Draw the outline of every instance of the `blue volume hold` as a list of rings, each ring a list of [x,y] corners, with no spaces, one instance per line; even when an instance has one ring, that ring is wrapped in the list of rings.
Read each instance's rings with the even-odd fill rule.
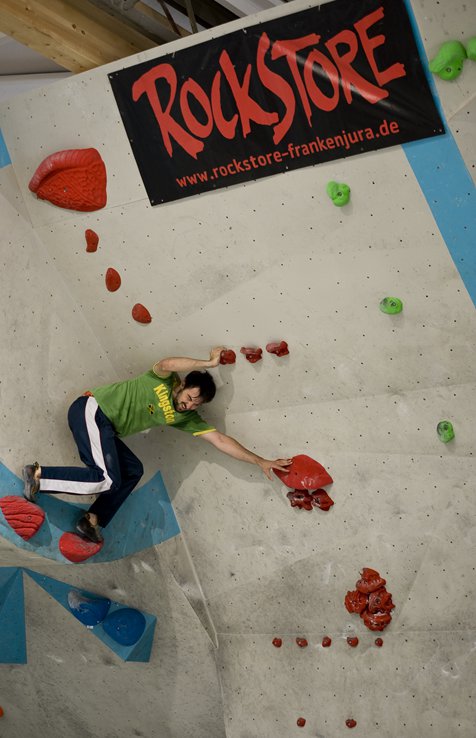
[[[109,599],[101,597],[94,597],[90,595],[86,595],[77,590],[71,590],[68,594],[68,604],[72,613],[79,621],[88,626],[94,626],[102,622],[106,617],[110,607],[111,603]]]
[[[110,613],[105,619],[102,624],[105,632],[114,640],[118,643],[125,646],[135,645],[143,635],[146,625],[146,620],[143,614],[138,610],[131,608],[121,608]]]

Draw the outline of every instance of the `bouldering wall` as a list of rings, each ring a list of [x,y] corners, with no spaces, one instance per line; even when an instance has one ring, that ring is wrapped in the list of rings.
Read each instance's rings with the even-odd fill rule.
[[[27,462],[74,463],[77,456],[65,422],[69,402],[91,386],[136,375],[167,355],[207,356],[211,346],[225,345],[237,352],[237,363],[212,370],[219,389],[216,400],[202,412],[205,418],[267,459],[306,454],[320,461],[333,477],[331,510],[291,508],[281,481],[270,482],[256,469],[221,455],[202,440],[166,429],[128,439],[147,470],[131,516],[126,509],[110,544],[110,557],[73,566],[51,552],[64,517],[54,518],[49,552],[19,545],[1,524],[0,565],[27,569],[157,616],[155,637],[148,663],[124,663],[28,576],[24,575],[27,663],[1,663],[2,736],[142,736],[162,738],[287,738],[294,735],[337,736],[355,719],[355,731],[372,737],[474,735],[474,527],[472,523],[475,436],[474,261],[457,251],[461,231],[474,234],[474,147],[476,63],[466,60],[461,76],[452,82],[434,81],[450,133],[419,147],[448,177],[421,170],[416,146],[397,147],[310,167],[155,207],[149,204],[109,84],[107,73],[254,23],[250,17],[60,82],[0,105],[0,123],[11,163],[1,169],[3,345],[1,356],[3,496],[20,491],[19,469]],[[107,207],[89,214],[63,210],[35,198],[27,186],[40,161],[56,150],[90,147],[98,149],[108,172]],[[427,57],[433,58],[444,39],[468,39],[476,27],[475,10],[457,0],[449,8],[433,0],[411,2]],[[373,633],[343,606],[363,567],[379,570],[394,598],[393,623],[382,633]],[[247,362],[239,349],[287,340],[290,354],[281,358],[266,352],[257,364]],[[325,191],[330,180],[351,186],[351,202],[336,209]],[[161,511],[141,546],[124,546],[159,506]],[[443,418],[454,423],[455,440],[441,444],[435,428]],[[384,315],[378,305],[386,295],[402,299],[402,313]],[[265,20],[309,6],[299,0],[261,15]],[[141,302],[151,314],[150,324],[137,324],[130,311]],[[121,288],[110,292],[104,280],[111,267],[121,276]],[[85,232],[89,228],[100,236],[97,251],[87,251]],[[447,206],[443,217],[425,178],[439,184],[438,197]],[[360,639],[353,649],[347,637]]]

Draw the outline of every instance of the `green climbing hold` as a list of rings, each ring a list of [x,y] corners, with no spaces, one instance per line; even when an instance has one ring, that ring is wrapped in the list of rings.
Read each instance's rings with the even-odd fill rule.
[[[467,58],[473,61],[476,61],[476,37],[471,37],[466,43],[466,50]]]
[[[350,188],[347,184],[330,181],[327,185],[326,191],[335,206],[341,207],[345,205],[349,202],[350,196]]]
[[[379,305],[381,311],[384,313],[393,315],[401,312],[403,308],[403,303],[399,298],[391,297],[386,297],[382,299]]]
[[[447,443],[452,440],[455,436],[454,430],[451,421],[443,420],[438,423],[437,428],[437,433],[440,439],[443,443]]]
[[[443,43],[434,59],[430,61],[429,68],[432,73],[436,74],[443,80],[448,81],[456,79],[461,73],[464,60],[467,56],[464,46],[458,41],[450,41]]]

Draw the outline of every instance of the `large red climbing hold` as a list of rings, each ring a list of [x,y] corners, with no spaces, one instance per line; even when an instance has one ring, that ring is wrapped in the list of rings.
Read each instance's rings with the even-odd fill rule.
[[[384,630],[391,621],[393,616],[388,612],[379,612],[371,613],[366,609],[361,613],[361,617],[366,627],[372,631],[380,631]]]
[[[317,489],[311,493],[312,501],[312,506],[318,507],[322,510],[327,511],[334,505],[334,501],[330,497],[325,490],[321,489]]]
[[[234,364],[236,361],[236,354],[233,350],[229,349],[225,350],[222,350],[220,354],[220,364],[223,365]]]
[[[366,608],[368,599],[366,595],[358,591],[348,591],[345,597],[344,603],[346,608],[349,613],[356,613],[360,614]]]
[[[368,601],[368,607],[369,613],[374,613],[381,611],[390,612],[395,606],[392,600],[392,595],[387,591],[385,587],[383,587],[369,594]]]
[[[277,343],[268,343],[266,346],[266,351],[269,353],[275,354],[276,356],[281,357],[289,354],[288,344],[284,341]]]
[[[132,311],[132,316],[134,320],[140,323],[146,324],[150,323],[152,319],[150,314],[148,310],[142,304],[138,303],[133,306]]]
[[[112,292],[117,291],[121,285],[121,278],[118,272],[113,268],[111,267],[107,269],[105,277],[106,288]]]
[[[299,489],[316,490],[321,487],[325,487],[333,482],[332,478],[321,464],[310,457],[306,455],[298,455],[292,458],[292,464],[288,467],[286,471],[274,470],[274,472],[284,484],[292,489]]]
[[[86,245],[87,243],[86,250],[88,253],[96,252],[98,247],[99,241],[99,237],[97,233],[91,229],[88,229],[85,231]]]
[[[59,547],[60,551],[65,558],[74,563],[80,563],[90,558],[99,552],[103,546],[103,542],[99,543],[96,543],[86,539],[74,533],[67,532],[62,535],[59,541]]]
[[[356,589],[363,593],[368,594],[377,590],[386,584],[386,580],[382,578],[378,572],[372,569],[364,568],[361,573],[361,579],[356,582]]]
[[[251,348],[241,347],[240,351],[245,357],[247,361],[251,363],[255,363],[262,359],[262,348]]]
[[[0,499],[0,506],[6,521],[10,526],[23,540],[28,541],[36,534],[41,527],[45,519],[45,513],[39,506],[17,495],[18,496],[6,496]]]
[[[81,211],[93,211],[103,208],[107,201],[106,185],[107,181],[106,169],[103,161],[98,151],[92,148],[59,151],[48,156],[38,167],[29,184],[29,189],[36,194],[38,198],[46,200],[59,207]]]

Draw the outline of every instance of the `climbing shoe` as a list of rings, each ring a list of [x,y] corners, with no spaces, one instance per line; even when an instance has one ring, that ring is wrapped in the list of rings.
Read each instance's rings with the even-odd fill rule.
[[[76,526],[76,530],[84,537],[91,541],[96,543],[100,543],[104,540],[102,535],[100,529],[99,525],[91,523],[91,517],[89,513],[87,513],[82,517],[80,518]]]
[[[37,461],[33,464],[29,464],[23,467],[22,472],[22,476],[24,484],[23,496],[29,501],[37,504],[37,497],[40,487],[40,480],[38,472],[41,468]]]

